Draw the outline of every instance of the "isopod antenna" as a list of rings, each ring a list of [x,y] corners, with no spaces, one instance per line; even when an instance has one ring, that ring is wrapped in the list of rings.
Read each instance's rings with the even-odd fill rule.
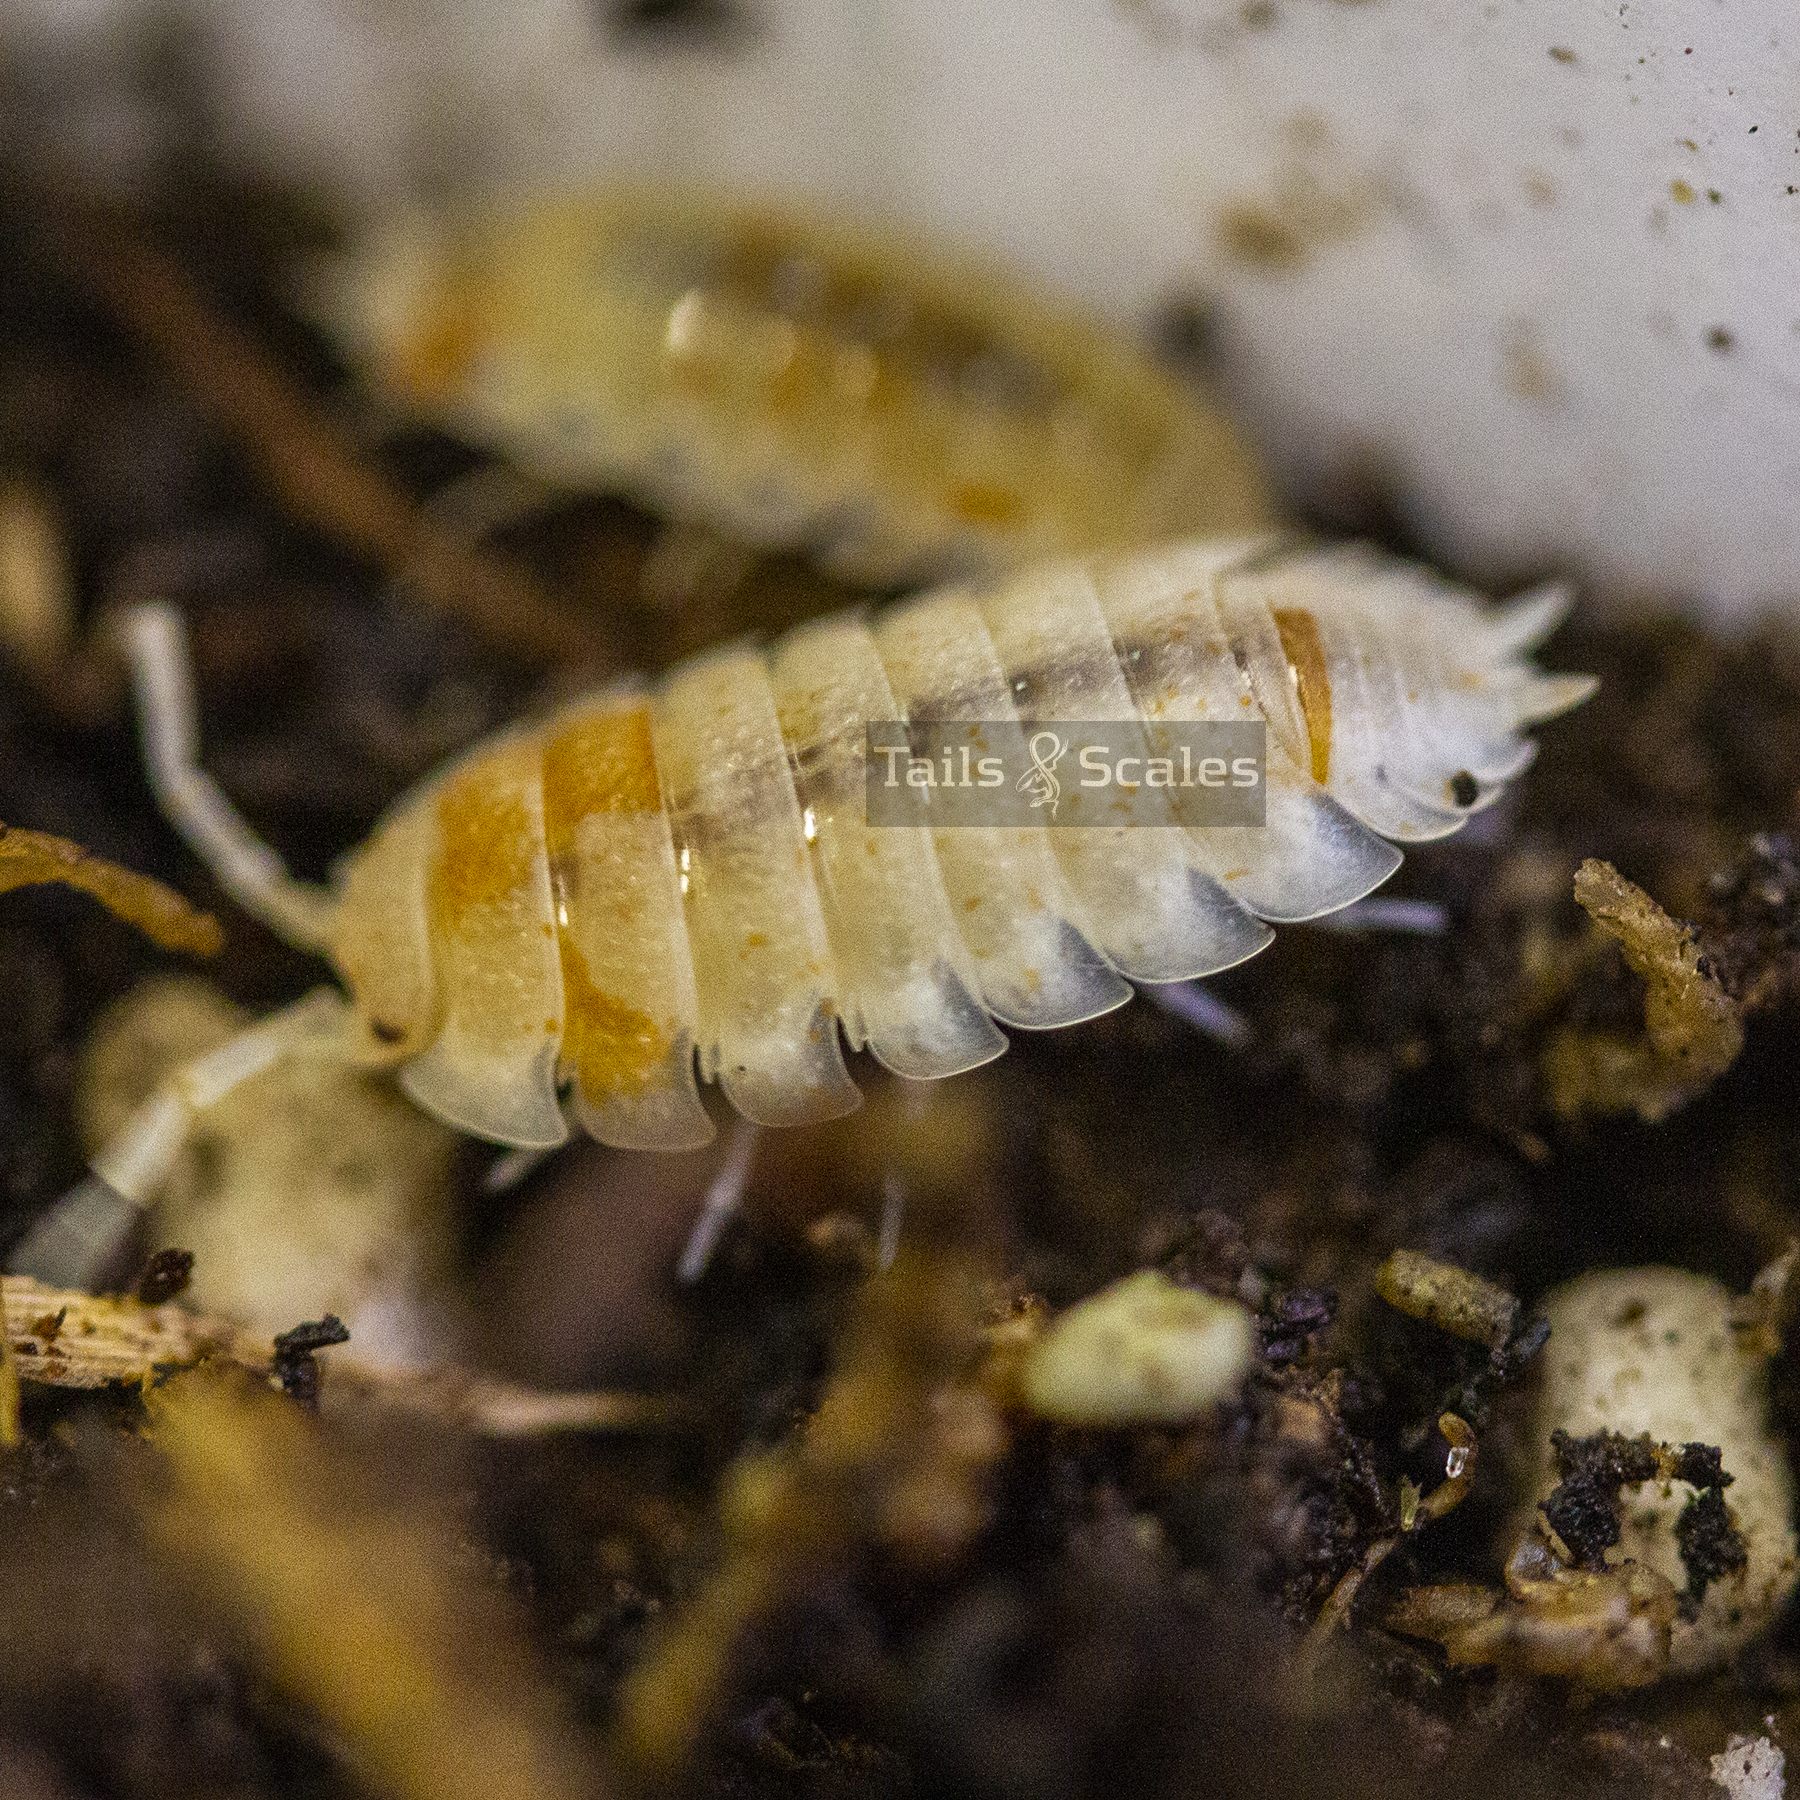
[[[347,1004],[335,989],[321,988],[173,1074],[92,1158],[89,1175],[54,1204],[10,1254],[8,1268],[58,1287],[93,1289],[116,1268],[138,1217],[171,1171],[196,1116],[247,1079],[303,1046],[320,1045],[329,1053],[341,1043]],[[258,838],[199,764],[196,714],[183,619],[174,607],[156,603],[132,608],[121,620],[121,640],[130,664],[151,786],[164,813],[233,899],[295,947],[319,952],[327,948],[333,900],[327,890],[294,880],[274,851]]]
[[[233,900],[296,948],[319,952],[328,948],[333,899],[326,889],[294,879],[274,850],[257,837],[212,778],[199,766],[196,712],[184,619],[177,609],[162,602],[133,607],[121,617],[120,639],[131,667],[149,780],[161,809]]]

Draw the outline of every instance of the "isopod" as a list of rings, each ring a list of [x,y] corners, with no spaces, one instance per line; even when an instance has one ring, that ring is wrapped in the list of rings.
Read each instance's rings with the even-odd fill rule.
[[[1071,1025],[1121,1005],[1136,982],[1179,982],[1231,967],[1271,941],[1269,922],[1304,921],[1348,906],[1394,873],[1401,843],[1451,834],[1526,766],[1535,747],[1521,732],[1585,699],[1589,677],[1539,674],[1524,657],[1567,607],[1555,588],[1495,610],[1375,551],[1238,537],[1078,558],[800,627],[767,651],[728,646],[680,664],[657,685],[617,685],[480,745],[401,800],[323,890],[293,880],[200,769],[180,616],[156,605],[125,618],[152,782],[164,807],[235,899],[292,942],[329,957],[349,994],[322,989],[182,1071],[93,1158],[92,1173],[14,1257],[19,1270],[74,1284],[163,1177],[194,1113],[272,1060],[300,1049],[396,1071],[403,1090],[433,1115],[513,1147],[558,1145],[574,1122],[611,1146],[674,1152],[712,1137],[695,1069],[753,1123],[798,1126],[859,1105],[839,1038],[914,1080],[953,1076],[1002,1052],[1001,1022],[1035,1029]],[[1018,720],[1264,723],[1264,824],[1209,827],[872,826],[864,803],[870,721]]]
[[[658,190],[615,189],[387,221],[315,283],[319,312],[379,392],[401,409],[503,453],[512,465],[565,487],[630,494],[665,516],[704,524],[748,545],[799,546],[844,576],[897,587],[953,574],[983,573],[1097,546],[1268,528],[1276,515],[1255,461],[1222,414],[1123,337],[987,271],[958,267],[916,247],[789,210]]]

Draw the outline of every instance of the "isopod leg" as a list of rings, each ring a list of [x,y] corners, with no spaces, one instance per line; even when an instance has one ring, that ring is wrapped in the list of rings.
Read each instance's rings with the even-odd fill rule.
[[[180,613],[168,604],[152,603],[131,608],[121,619],[120,635],[131,669],[149,779],[163,812],[232,898],[285,940],[304,950],[322,950],[328,946],[332,899],[326,891],[294,879],[271,848],[256,837],[214,781],[198,765],[198,731],[185,627]]]
[[[139,1213],[149,1205],[180,1154],[195,1116],[283,1057],[310,1046],[328,1054],[346,1041],[349,1007],[337,990],[322,987],[173,1073],[91,1159],[89,1174],[53,1206],[12,1251],[8,1269],[54,1286],[90,1289],[109,1272],[124,1248]]]
[[[733,1128],[724,1159],[707,1190],[700,1213],[677,1265],[677,1277],[683,1285],[692,1285],[702,1279],[721,1236],[742,1205],[762,1128],[747,1118],[739,1118]]]

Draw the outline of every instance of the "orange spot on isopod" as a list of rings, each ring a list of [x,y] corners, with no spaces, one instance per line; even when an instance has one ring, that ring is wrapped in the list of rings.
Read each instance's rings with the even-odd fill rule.
[[[1275,609],[1273,614],[1283,648],[1295,678],[1302,711],[1308,731],[1312,776],[1322,786],[1329,776],[1332,714],[1332,698],[1328,667],[1316,620],[1311,612],[1303,608]]]

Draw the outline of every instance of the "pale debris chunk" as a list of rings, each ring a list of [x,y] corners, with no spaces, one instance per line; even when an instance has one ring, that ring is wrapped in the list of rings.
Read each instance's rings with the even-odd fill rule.
[[[1508,1563],[1506,1596],[1486,1618],[1459,1619],[1460,1604],[1440,1611],[1439,1589],[1416,1590],[1408,1597],[1411,1622],[1399,1613],[1389,1614],[1390,1626],[1440,1639],[1452,1664],[1491,1665],[1571,1680],[1593,1691],[1608,1692],[1651,1685],[1669,1672],[1669,1638],[1680,1605],[1675,1586],[1659,1573],[1632,1562],[1598,1572],[1565,1567],[1540,1546],[1528,1545]]]
[[[1734,1298],[1722,1283],[1673,1267],[1592,1272],[1550,1293],[1542,1304],[1552,1329],[1537,1428],[1539,1471],[1532,1513],[1559,1483],[1550,1437],[1558,1428],[1576,1439],[1604,1430],[1672,1445],[1718,1445],[1724,1472],[1733,1478],[1722,1495],[1748,1556],[1743,1570],[1711,1578],[1694,1617],[1674,1620],[1668,1669],[1676,1674],[1701,1672],[1725,1661],[1770,1625],[1800,1577],[1792,1515],[1793,1483],[1784,1449],[1770,1429],[1765,1360],[1754,1343],[1733,1330]],[[1684,1482],[1663,1480],[1627,1492],[1617,1553],[1661,1574],[1679,1591],[1690,1584],[1676,1527],[1695,1492]]]
[[[1528,1451],[1537,1461],[1512,1527],[1505,1591],[1479,1595],[1463,1586],[1412,1589],[1386,1616],[1389,1628],[1440,1642],[1452,1663],[1497,1665],[1571,1680],[1597,1692],[1638,1687],[1719,1667],[1770,1626],[1800,1581],[1790,1466],[1769,1421],[1765,1360],[1780,1344],[1772,1322],[1788,1263],[1783,1257],[1758,1279],[1759,1304],[1748,1309],[1715,1280],[1671,1267],[1597,1271],[1554,1290],[1541,1305],[1551,1329],[1541,1398]]]
[[[1600,1030],[1562,1030],[1550,1041],[1543,1058],[1553,1108],[1561,1115],[1634,1112],[1647,1123],[1657,1123],[1708,1087],[1734,1063],[1742,1047],[1743,1030],[1738,1008],[1702,962],[1691,929],[1671,918],[1645,891],[1621,877],[1611,864],[1588,858],[1575,875],[1574,897],[1600,928],[1619,942],[1628,965],[1646,982],[1645,1033],[1636,1039]]]
[[[1725,1789],[1731,1800],[1785,1800],[1784,1752],[1773,1745],[1767,1737],[1732,1734],[1725,1751],[1710,1758],[1711,1781]]]
[[[0,647],[24,668],[41,674],[55,668],[67,653],[75,636],[76,616],[73,576],[52,500],[38,483],[16,475],[0,480]]]
[[[272,1333],[329,1313],[344,1319],[352,1338],[342,1356],[379,1365],[411,1367],[436,1359],[444,1333],[435,1295],[451,1250],[445,1197],[459,1137],[412,1106],[381,1080],[322,1059],[292,1058],[252,1079],[202,1114],[153,1214],[153,1245],[178,1245],[196,1257],[188,1304]],[[250,1021],[208,983],[180,977],[147,981],[102,1015],[84,1052],[77,1090],[77,1113],[89,1148],[104,1141],[167,1073],[222,1043]]]
[[[1106,1426],[1185,1423],[1236,1393],[1250,1365],[1253,1346],[1252,1316],[1241,1304],[1177,1285],[1158,1270],[1145,1270],[1116,1282],[1072,1307],[1056,1319],[1029,1351],[1022,1376],[1026,1404],[1040,1415],[1069,1425]]]

